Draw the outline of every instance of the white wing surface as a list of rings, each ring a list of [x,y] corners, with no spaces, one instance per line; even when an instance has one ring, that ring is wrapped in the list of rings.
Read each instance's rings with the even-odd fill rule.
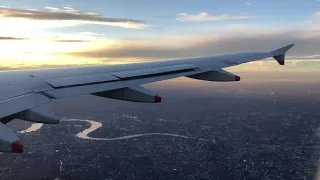
[[[120,65],[74,68],[70,68],[12,71],[6,71],[0,72],[0,151],[5,152],[12,152],[19,153],[23,152],[23,147],[19,140],[9,128],[5,124],[16,118],[32,122],[47,123],[59,123],[59,119],[51,112],[40,107],[40,106],[53,100],[88,94],[103,97],[136,102],[155,103],[161,102],[161,97],[154,94],[139,85],[165,80],[184,76],[196,79],[210,81],[239,81],[240,77],[225,71],[221,68],[238,65],[244,63],[272,57],[278,61],[280,65],[284,65],[286,51],[294,45],[292,44],[270,52],[250,52],[208,57],[191,58],[185,59],[132,64]]]

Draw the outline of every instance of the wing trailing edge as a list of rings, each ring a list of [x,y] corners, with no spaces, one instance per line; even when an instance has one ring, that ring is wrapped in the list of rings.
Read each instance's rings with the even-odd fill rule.
[[[0,118],[4,118],[9,116],[16,115],[16,114],[24,111],[47,103],[51,101],[51,99],[47,96],[44,95],[40,93],[30,93],[26,94],[9,99],[8,99],[4,101],[0,101]]]

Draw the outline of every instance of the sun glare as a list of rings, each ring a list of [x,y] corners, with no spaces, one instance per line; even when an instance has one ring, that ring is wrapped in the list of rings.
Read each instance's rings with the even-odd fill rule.
[[[37,38],[39,39],[11,40],[4,40],[0,41],[0,66],[5,67],[15,68],[20,67],[22,68],[31,66],[38,67],[44,65],[70,65],[93,64],[97,64],[102,62],[100,60],[96,60],[92,58],[85,58],[75,57],[71,55],[65,54],[71,52],[77,52],[86,51],[97,48],[100,46],[105,46],[112,45],[113,41],[108,41],[104,40],[102,44],[99,40],[95,41],[83,40],[83,42],[73,42],[72,43],[73,39],[69,40],[68,39],[63,42],[55,41],[49,38]]]

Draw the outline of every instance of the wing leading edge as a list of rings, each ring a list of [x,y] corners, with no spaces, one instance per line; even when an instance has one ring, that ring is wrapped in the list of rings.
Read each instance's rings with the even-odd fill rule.
[[[106,98],[110,98],[134,102],[157,103],[162,101],[161,97],[140,86],[140,85],[184,76],[200,80],[226,82],[233,81],[239,81],[240,77],[229,72],[224,71],[222,68],[238,65],[244,63],[272,57],[277,60],[280,65],[284,65],[285,57],[285,53],[295,45],[291,44],[284,47],[268,52],[257,52],[241,53],[218,56],[193,58],[166,61],[107,66],[76,68],[68,68],[39,70],[17,71],[0,72],[0,92],[4,91],[0,97],[0,132],[0,151],[5,152],[14,152],[19,153],[23,152],[23,147],[18,139],[9,128],[5,124],[16,118],[28,121],[52,124],[59,123],[59,119],[51,112],[41,107],[40,106],[53,100],[88,94]],[[14,85],[15,90],[8,94],[6,90],[11,88],[11,80],[14,76]]]

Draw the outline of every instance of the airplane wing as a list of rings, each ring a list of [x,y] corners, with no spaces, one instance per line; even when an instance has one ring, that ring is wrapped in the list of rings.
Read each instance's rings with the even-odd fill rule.
[[[47,69],[36,70],[6,71],[0,72],[0,151],[4,152],[23,153],[23,146],[19,139],[5,124],[14,119],[20,119],[32,122],[54,124],[59,123],[59,118],[52,112],[40,106],[53,100],[60,99],[87,94],[91,94],[96,96],[136,102],[155,103],[161,102],[161,97],[140,86],[140,85],[184,76],[195,79],[210,81],[239,81],[240,77],[231,73],[227,72],[222,69],[231,66],[272,57],[277,60],[280,65],[284,65],[286,51],[295,45],[291,44],[270,52],[253,52],[232,54],[219,56],[192,58],[185,59],[121,65],[104,66],[73,68]]]

